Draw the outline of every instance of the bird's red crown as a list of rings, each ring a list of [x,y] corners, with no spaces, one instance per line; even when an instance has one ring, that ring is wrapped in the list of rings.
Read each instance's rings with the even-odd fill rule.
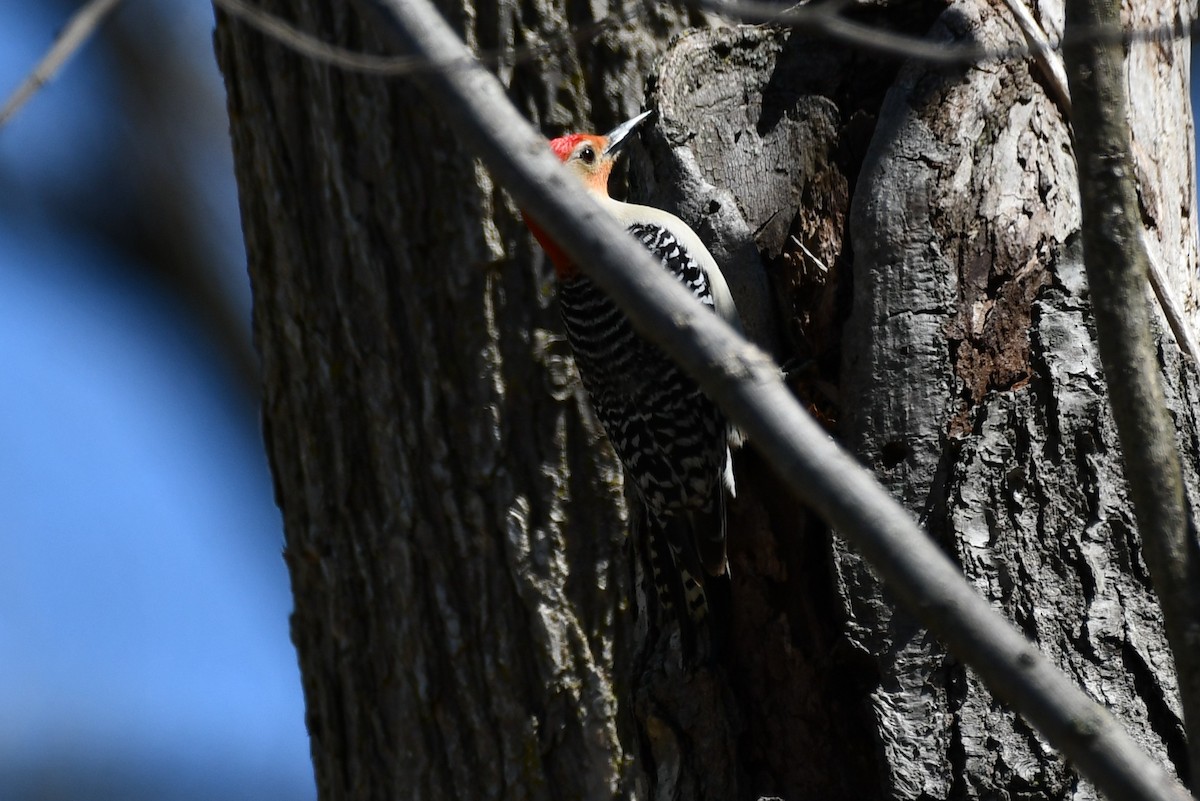
[[[550,140],[550,148],[561,161],[566,161],[579,143],[585,140],[592,140],[598,151],[602,151],[605,144],[604,137],[591,134],[573,133]]]

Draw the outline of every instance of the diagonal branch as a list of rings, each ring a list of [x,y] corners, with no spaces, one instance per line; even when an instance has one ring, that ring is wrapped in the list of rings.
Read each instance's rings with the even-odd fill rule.
[[[955,566],[874,479],[829,438],[788,392],[773,361],[700,305],[578,187],[507,98],[497,79],[480,66],[428,74],[420,79],[461,139],[480,156],[503,186],[625,310],[637,328],[678,361],[746,432],[793,490],[858,547],[901,601],[983,678],[991,690],[1009,702],[1109,797],[1185,801],[1189,793],[1135,744],[1117,721],[1073,684],[972,589]],[[466,58],[466,48],[427,0],[358,0],[382,21],[381,30],[402,49],[434,61]]]

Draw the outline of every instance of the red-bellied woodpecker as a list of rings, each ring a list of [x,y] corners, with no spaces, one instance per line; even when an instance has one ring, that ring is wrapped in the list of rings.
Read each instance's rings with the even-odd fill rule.
[[[702,621],[710,611],[710,597],[717,584],[728,581],[725,545],[725,495],[735,492],[729,446],[735,434],[725,417],[689,377],[658,348],[636,333],[624,314],[535,222],[526,217],[526,223],[553,263],[557,275],[562,318],[578,371],[596,414],[624,468],[626,482],[643,508],[634,517],[635,551],[649,561],[663,615],[675,614],[672,610],[687,607],[687,616],[678,616],[681,626]],[[550,147],[606,211],[626,227],[694,296],[736,327],[741,327],[735,305],[719,267],[696,233],[677,217],[660,209],[617,201],[608,195],[608,180],[618,151],[651,112],[645,112],[604,135],[574,134],[551,140]]]

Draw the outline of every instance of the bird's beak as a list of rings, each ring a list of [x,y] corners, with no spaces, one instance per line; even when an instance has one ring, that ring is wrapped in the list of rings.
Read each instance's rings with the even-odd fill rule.
[[[648,118],[653,114],[653,110],[648,110],[619,125],[606,135],[607,144],[602,152],[602,156],[613,156],[620,150],[629,139],[630,135]]]

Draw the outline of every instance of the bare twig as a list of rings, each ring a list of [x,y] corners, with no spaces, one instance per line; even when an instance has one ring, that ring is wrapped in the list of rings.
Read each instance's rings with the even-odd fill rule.
[[[121,0],[92,0],[74,14],[43,58],[8,99],[0,113],[0,129],[4,126],[27,101],[41,88],[53,78],[55,74],[90,37],[103,20],[118,4]]]
[[[454,63],[431,65],[416,56],[379,56],[356,51],[330,44],[300,29],[283,19],[252,4],[238,0],[212,0],[214,5],[295,52],[318,62],[350,71],[393,76],[409,74],[425,69],[455,67]]]
[[[350,71],[391,76],[398,76],[470,66],[476,60],[433,62],[419,56],[387,56],[368,54],[330,44],[300,29],[283,19],[243,0],[211,0],[215,5],[292,50],[318,62]],[[575,28],[542,44],[480,52],[475,58],[486,63],[503,62],[509,64],[532,60],[557,51],[569,43],[591,39],[607,29],[634,20],[641,6],[633,3],[624,14],[615,13],[591,24]]]
[[[1052,46],[1044,30],[1034,17],[1023,0],[1006,0],[1006,4],[1022,32],[1035,62],[1045,77],[1052,99],[1059,107],[1065,119],[1070,120],[1071,104],[1066,74],[1058,48]]]
[[[1179,347],[1184,353],[1188,354],[1196,365],[1200,366],[1200,348],[1173,289],[1169,283],[1162,265],[1151,242],[1144,226],[1139,226],[1139,233],[1142,245],[1146,253],[1149,280],[1159,305]]]
[[[841,42],[872,52],[944,65],[966,65],[988,60],[1022,56],[1026,54],[1024,47],[998,51],[980,46],[945,43],[879,29],[841,16],[842,4],[808,4],[784,8],[770,3],[756,0],[690,0],[695,4],[706,10],[742,21],[769,24],[784,25],[827,35]]]
[[[1082,234],[1084,258],[1102,362],[1144,554],[1163,613],[1166,632],[1174,658],[1188,739],[1191,776],[1200,780],[1200,557],[1195,524],[1188,506],[1173,422],[1168,414],[1144,293],[1149,260],[1134,187],[1132,149],[1128,125],[1123,51],[1119,45],[1095,42],[1066,48],[1065,54],[1074,106],[1073,124],[1083,217]],[[1066,26],[1098,26],[1119,20],[1120,0],[1068,0]]]
[[[994,49],[969,44],[938,42],[924,38],[884,31],[842,16],[843,3],[808,4],[784,7],[760,0],[689,0],[695,5],[721,15],[747,22],[784,25],[824,34],[864,50],[939,65],[970,65],[991,61],[1026,57],[1061,49],[1068,41],[1052,45],[1045,42],[1028,42],[1028,46]],[[1069,36],[1076,42],[1132,43],[1138,41],[1160,40],[1164,37],[1190,38],[1197,29],[1198,20],[1169,23],[1137,30],[1125,30],[1119,23],[1076,28]]]
[[[707,311],[642,248],[577,187],[511,103],[495,77],[479,66],[424,75],[421,80],[462,140],[484,160],[501,184],[628,314],[638,329],[676,358],[756,444],[792,489],[859,548],[904,604],[982,677],[995,694],[1007,700],[1109,797],[1183,801],[1191,797],[1159,764],[1141,751],[1109,713],[1088,698],[973,590],[947,556],[919,529],[905,510],[848,454],[831,441],[788,392],[772,360]],[[405,50],[433,61],[466,59],[465,48],[427,0],[358,0],[384,20],[384,30]]]

